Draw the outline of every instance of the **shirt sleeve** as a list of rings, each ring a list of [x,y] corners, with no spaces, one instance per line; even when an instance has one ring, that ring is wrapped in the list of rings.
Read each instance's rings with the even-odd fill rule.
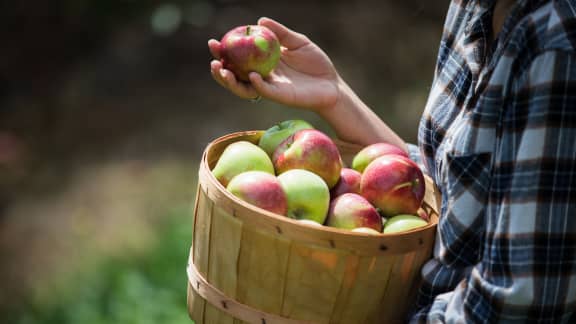
[[[572,52],[551,50],[539,54],[512,80],[509,93],[505,98],[500,124],[496,133],[496,144],[491,167],[491,178],[488,196],[488,206],[483,217],[481,244],[478,263],[468,267],[455,265],[449,254],[436,253],[433,259],[426,263],[422,270],[423,280],[412,322],[472,322],[545,321],[551,323],[569,322],[576,319],[576,174],[576,60]],[[457,221],[438,226],[439,235],[445,237],[462,231]],[[447,197],[443,210],[459,202],[453,197]],[[437,238],[435,251],[446,249],[445,242]]]
[[[428,174],[427,168],[425,166],[418,146],[411,143],[407,143],[408,153],[410,159],[415,162],[424,173]]]

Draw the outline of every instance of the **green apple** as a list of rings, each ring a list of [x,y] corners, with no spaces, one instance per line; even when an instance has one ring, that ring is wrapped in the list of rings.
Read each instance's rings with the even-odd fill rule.
[[[279,175],[278,178],[287,198],[287,216],[294,219],[305,219],[314,221],[320,224],[323,224],[327,216],[330,200],[330,194],[328,186],[322,178],[314,173],[303,169],[291,169]]]
[[[248,171],[263,171],[275,175],[274,167],[270,158],[265,151],[255,144],[247,141],[239,141],[230,144],[225,148],[212,171],[213,174],[220,183],[226,187],[233,177],[241,173]]]
[[[425,226],[428,224],[427,222],[418,216],[412,215],[408,215],[402,214],[404,215],[397,215],[390,218],[387,221],[384,225],[384,229],[383,232],[384,234],[405,232],[410,230]]]
[[[297,131],[303,129],[313,129],[314,127],[306,121],[302,120],[287,120],[279,123],[267,129],[262,136],[259,141],[258,145],[272,157],[274,151],[279,145],[283,141],[291,135]]]

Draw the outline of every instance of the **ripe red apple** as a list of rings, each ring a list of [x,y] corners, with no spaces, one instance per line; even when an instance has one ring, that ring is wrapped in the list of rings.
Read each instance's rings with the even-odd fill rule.
[[[338,228],[353,230],[352,229],[361,227],[370,228],[375,230],[381,232],[383,228],[382,219],[376,208],[370,204],[370,202],[360,195],[353,193],[344,193],[331,201],[326,221],[326,225]]]
[[[353,169],[344,167],[341,169],[340,178],[336,184],[331,190],[331,197],[335,198],[336,197],[341,195],[345,193],[355,193],[360,194],[360,187],[361,173]]]
[[[425,191],[425,182],[422,172],[416,163],[405,157],[393,154],[380,156],[370,163],[363,172],[361,180],[361,194],[376,207],[379,208],[383,216],[388,217],[394,216],[400,214],[416,214],[422,203]]]
[[[280,174],[292,169],[304,169],[312,172],[318,175],[325,181],[329,188],[334,187],[340,178],[340,173],[342,166],[342,160],[338,148],[332,139],[322,132],[315,129],[304,129],[296,132],[287,138],[276,148],[272,159],[276,172]]]
[[[248,171],[239,174],[232,178],[226,189],[239,198],[251,204],[274,213],[282,215],[286,215],[287,209],[287,200],[286,195],[277,177],[269,173],[261,171]]]
[[[396,146],[388,143],[380,142],[366,146],[355,155],[352,162],[352,168],[362,173],[367,166],[371,162],[375,159],[381,156],[388,154],[395,154],[407,157],[409,157],[407,153],[403,150]]]
[[[263,26],[254,25],[238,26],[226,33],[221,40],[221,58],[224,68],[228,69],[233,72],[238,79],[244,81],[250,81],[248,76],[250,72],[258,72],[262,77],[266,78],[276,66],[281,56],[280,44],[275,34],[269,29]]]

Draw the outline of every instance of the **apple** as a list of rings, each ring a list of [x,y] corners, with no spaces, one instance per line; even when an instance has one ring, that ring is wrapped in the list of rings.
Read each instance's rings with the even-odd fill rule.
[[[303,219],[314,221],[322,225],[326,218],[330,201],[330,196],[328,187],[322,178],[314,173],[303,169],[292,169],[281,174],[277,177],[287,197],[287,211],[286,215],[291,218],[300,220]]]
[[[352,161],[352,168],[362,173],[367,166],[371,162],[378,157],[388,154],[395,154],[407,157],[409,157],[407,153],[403,150],[396,146],[388,143],[378,142],[367,146],[360,150],[354,157]]]
[[[334,198],[341,195],[345,193],[355,193],[360,194],[360,189],[361,173],[351,168],[343,167],[341,170],[339,181],[336,184],[331,190],[331,197]]]
[[[287,120],[279,123],[269,128],[264,132],[259,141],[258,145],[272,157],[275,149],[279,146],[278,145],[288,137],[293,134],[297,131],[303,129],[313,129],[314,127],[306,121],[302,120]]]
[[[231,179],[227,186],[227,190],[244,201],[258,207],[280,215],[285,215],[287,210],[287,200],[286,195],[276,176],[264,171],[247,171],[237,175]]]
[[[225,148],[213,169],[212,168],[212,173],[221,184],[226,187],[231,179],[238,174],[248,171],[263,171],[273,175],[275,175],[274,167],[271,160],[264,150],[263,150],[257,145],[247,141],[239,141],[230,144]]]
[[[377,234],[382,234],[381,232],[377,231],[372,228],[363,227],[359,227],[351,230],[353,232],[368,234],[379,235]]]
[[[244,81],[250,81],[248,76],[250,72],[257,72],[265,79],[276,66],[280,59],[281,54],[279,41],[276,35],[269,29],[263,26],[253,25],[246,25],[237,27],[227,32],[221,40],[221,46],[220,51],[223,67],[233,72],[238,79]]]
[[[340,178],[340,173],[342,166],[342,160],[338,148],[332,139],[322,132],[315,129],[304,129],[296,132],[285,139],[275,150],[272,159],[276,172],[280,174],[292,169],[304,169],[312,172],[318,175],[325,181],[329,188],[333,188]]]
[[[408,231],[413,229],[425,226],[428,224],[427,222],[418,216],[412,215],[397,215],[388,219],[388,220],[384,226],[383,234],[387,234],[392,233],[396,233]]]
[[[323,225],[315,221],[306,219],[300,219],[296,221],[301,222],[299,223],[309,225],[317,227],[322,227]]]
[[[355,193],[344,193],[331,201],[326,222],[327,226],[351,230],[355,228],[362,227],[370,228],[381,233],[383,227],[381,217],[377,210],[370,203],[370,202],[360,195]]]
[[[400,214],[416,214],[422,203],[425,191],[425,184],[424,177],[422,172],[416,163],[405,157],[394,154],[388,154],[377,158],[368,165],[362,174],[360,188],[361,194],[376,207],[380,210],[383,216],[388,217],[394,216]]]

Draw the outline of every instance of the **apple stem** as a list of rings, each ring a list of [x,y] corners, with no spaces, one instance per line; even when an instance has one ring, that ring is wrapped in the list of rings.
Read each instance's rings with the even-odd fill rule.
[[[251,30],[251,26],[248,25],[246,28],[246,34],[247,36],[250,35]]]

